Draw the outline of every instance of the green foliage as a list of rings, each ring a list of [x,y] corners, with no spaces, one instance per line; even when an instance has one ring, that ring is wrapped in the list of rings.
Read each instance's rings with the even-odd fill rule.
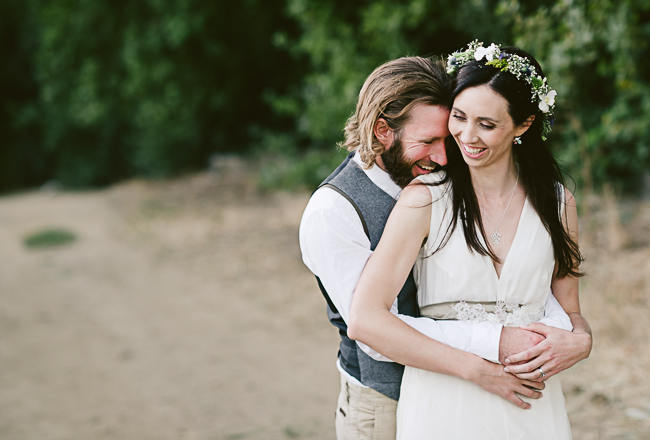
[[[357,94],[363,81],[372,69],[388,59],[409,54],[444,54],[460,48],[473,39],[519,45],[536,56],[544,67],[553,87],[558,90],[557,118],[551,140],[563,165],[580,182],[589,186],[612,182],[633,190],[650,164],[650,107],[649,82],[650,2],[598,0],[550,1],[532,3],[514,0],[457,2],[387,1],[360,2],[288,0],[289,13],[300,23],[301,33],[294,42],[283,37],[278,39],[293,54],[305,57],[310,63],[309,72],[293,92],[271,101],[277,111],[280,107],[296,120],[296,129],[289,135],[293,143],[304,149],[331,149],[342,136],[341,128],[354,109]]]
[[[30,16],[28,6],[22,0],[6,0],[0,4],[0,54],[5,61],[0,65],[0,133],[2,137],[2,145],[0,149],[0,190],[14,189],[42,182],[46,175],[47,157],[39,154],[40,128],[37,105],[38,88],[34,75],[32,55],[36,43],[33,33],[34,24]]]
[[[506,35],[503,31],[504,26],[493,26],[500,21],[493,15],[494,1],[475,1],[468,4],[450,1],[432,3],[427,1],[396,2],[391,0],[378,0],[367,2],[288,0],[288,13],[299,23],[301,34],[293,41],[281,32],[277,34],[276,43],[296,56],[304,57],[309,64],[309,71],[290,95],[269,99],[274,109],[291,115],[295,121],[295,129],[292,134],[294,143],[304,148],[331,148],[341,139],[343,125],[354,109],[359,91],[364,80],[373,69],[384,62],[400,56],[419,54],[443,54],[459,47],[474,35],[488,39],[503,39]],[[468,17],[472,17],[472,35],[464,31]]]
[[[521,1],[502,1],[502,12],[514,21],[513,32],[516,44],[527,49],[539,59],[552,85],[558,91],[557,116],[552,137],[557,155],[574,176],[585,186],[598,185],[609,182],[630,190],[638,190],[640,177],[650,169],[650,65],[650,25],[650,2],[593,0],[560,1],[525,13]]]
[[[268,19],[251,12],[263,2],[250,1],[239,9],[235,17],[227,16],[218,4],[207,4],[194,0],[124,2],[120,5],[106,1],[85,0],[81,2],[45,2],[38,11],[43,30],[37,64],[44,88],[45,144],[59,159],[56,176],[68,184],[95,184],[131,174],[163,175],[203,166],[212,152],[240,148],[246,144],[246,122],[260,115],[264,108],[256,97],[261,91],[251,73],[259,62],[251,59],[248,45],[259,44],[270,31]],[[233,25],[247,25],[249,36],[239,45],[227,44],[241,37]],[[263,56],[263,46],[254,50]]]
[[[467,3],[451,1],[431,2],[423,0],[404,1],[378,0],[367,2],[287,0],[288,13],[299,25],[300,32],[294,40],[280,30],[276,35],[274,42],[297,58],[304,59],[308,66],[308,72],[297,86],[282,95],[272,94],[267,96],[273,110],[294,119],[293,131],[278,135],[277,130],[261,137],[261,143],[269,146],[268,150],[281,156],[265,168],[262,179],[263,185],[287,186],[301,184],[313,188],[340,162],[342,155],[335,152],[335,145],[341,141],[346,119],[353,113],[359,91],[365,79],[378,65],[399,56],[420,54],[429,55],[442,55],[460,47],[476,36],[489,40],[504,40],[507,36],[506,26],[493,13],[496,1],[474,1]],[[269,147],[282,135],[285,154],[281,149]],[[471,34],[466,31],[468,21],[472,22]]]
[[[583,185],[597,186],[607,181],[633,190],[650,163],[650,1],[569,0],[526,2],[519,0],[439,0],[365,0],[354,2],[339,0],[244,0],[240,2],[202,2],[198,0],[60,0],[7,0],[0,4],[0,50],[7,61],[0,66],[0,129],[4,141],[0,153],[0,192],[56,179],[67,186],[103,185],[131,175],[162,176],[203,167],[214,152],[247,152],[266,159],[261,178],[266,186],[314,185],[342,155],[334,146],[342,140],[343,126],[354,109],[358,93],[366,76],[382,62],[404,55],[445,55],[476,38],[486,42],[515,43],[535,55],[541,62],[558,97],[555,125],[551,140],[563,164]]]
[[[214,152],[244,150],[250,143],[251,128],[263,125],[283,127],[286,121],[272,112],[262,99],[265,89],[272,88],[281,92],[301,70],[291,68],[288,76],[283,70],[292,63],[289,55],[274,48],[270,40],[276,26],[291,27],[284,19],[281,0],[249,0],[230,5],[192,0],[126,0],[32,1],[22,2],[11,0],[0,5],[1,49],[12,62],[0,66],[0,77],[21,93],[2,94],[2,130],[10,135],[9,143],[3,151],[4,173],[0,173],[0,190],[55,179],[68,186],[102,185],[131,175],[161,176],[204,167]]]
[[[263,164],[259,177],[259,189],[288,189],[305,188],[313,191],[341,162],[345,158],[347,151],[338,148],[320,149],[310,149],[303,153],[298,152],[292,145],[292,140],[286,135],[266,136],[267,143],[261,151],[257,152],[255,161]]]
[[[24,238],[23,242],[26,247],[31,248],[49,248],[68,244],[74,242],[76,238],[75,234],[67,230],[58,228],[49,228],[31,234]]]

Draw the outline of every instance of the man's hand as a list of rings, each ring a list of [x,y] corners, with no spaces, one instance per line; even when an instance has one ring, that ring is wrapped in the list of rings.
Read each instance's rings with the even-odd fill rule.
[[[488,392],[495,394],[509,401],[515,405],[523,409],[528,409],[532,406],[520,398],[520,395],[535,399],[539,399],[542,395],[541,390],[545,388],[545,383],[522,379],[505,372],[502,366],[481,359],[482,364],[477,373],[473,375],[470,380]]]
[[[588,329],[577,328],[572,332],[567,331],[539,323],[533,323],[521,328],[541,334],[546,338],[535,346],[517,354],[506,357],[504,361],[506,365],[505,371],[514,374],[520,379],[533,380],[544,380],[572,366],[579,361],[588,357],[592,346],[592,338]]]
[[[510,356],[523,352],[533,347],[544,340],[544,336],[538,332],[532,331],[517,327],[504,327],[502,329],[499,344],[499,362],[505,365],[505,359]]]

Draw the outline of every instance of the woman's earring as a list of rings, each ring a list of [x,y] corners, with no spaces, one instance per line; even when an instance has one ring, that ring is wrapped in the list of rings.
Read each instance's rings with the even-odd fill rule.
[[[521,138],[518,136],[514,138],[513,143],[519,145],[522,143]]]

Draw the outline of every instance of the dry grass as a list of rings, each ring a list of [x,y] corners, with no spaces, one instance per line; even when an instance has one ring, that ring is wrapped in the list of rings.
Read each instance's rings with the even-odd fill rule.
[[[583,312],[592,325],[595,343],[590,358],[566,373],[563,381],[575,439],[642,439],[650,437],[650,388],[645,373],[650,365],[650,325],[648,318],[650,299],[650,203],[646,201],[617,201],[610,192],[603,197],[587,200],[589,216],[581,221],[583,251],[587,259],[584,267],[587,275],[581,282],[581,301]]]

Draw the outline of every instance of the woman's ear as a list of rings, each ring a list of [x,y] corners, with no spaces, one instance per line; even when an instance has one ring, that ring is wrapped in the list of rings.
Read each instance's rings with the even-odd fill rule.
[[[394,137],[394,132],[389,126],[386,120],[382,118],[378,118],[373,127],[373,132],[378,141],[384,146],[385,150],[388,150],[393,143]]]
[[[517,128],[515,132],[515,136],[517,137],[522,135],[527,131],[534,121],[535,119],[535,115],[530,115],[527,119],[522,122]]]

